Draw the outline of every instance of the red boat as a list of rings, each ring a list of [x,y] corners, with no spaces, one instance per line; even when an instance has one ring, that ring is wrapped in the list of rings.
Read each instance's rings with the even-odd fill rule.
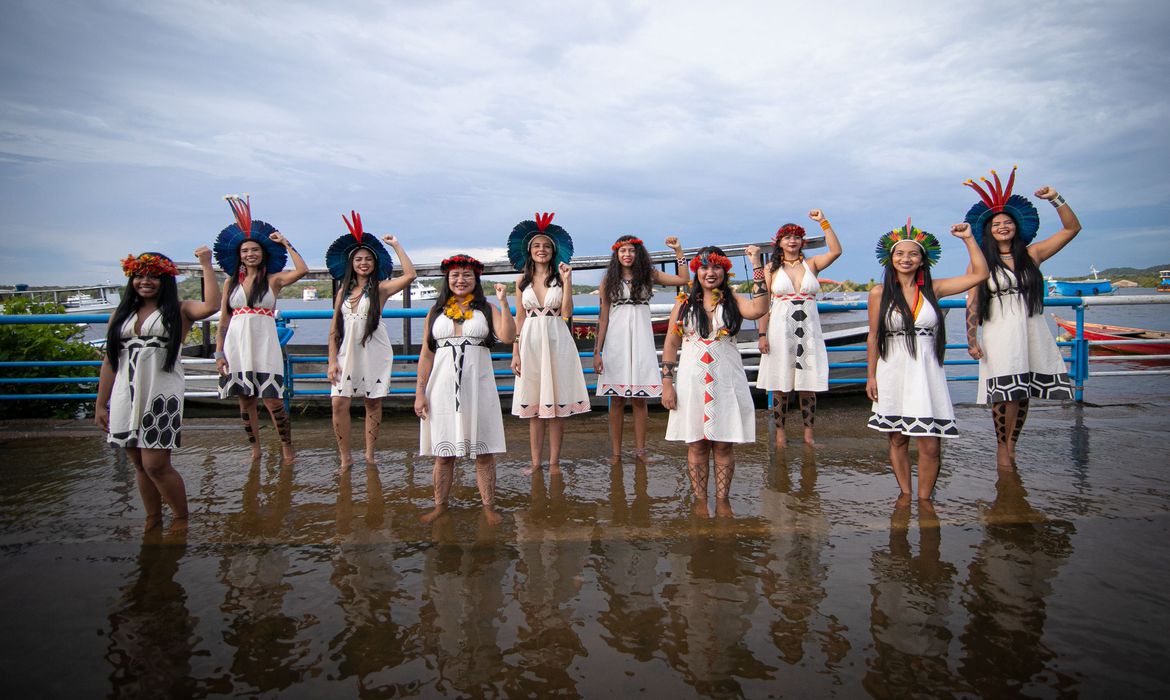
[[[1170,332],[1149,330],[1085,322],[1083,326],[1084,339],[1096,341],[1118,341],[1147,340],[1164,342],[1138,343],[1129,343],[1117,345],[1104,344],[1091,346],[1122,354],[1148,354],[1163,355],[1170,354]],[[1071,337],[1076,336],[1076,323],[1061,318],[1053,314],[1053,318],[1056,324]]]

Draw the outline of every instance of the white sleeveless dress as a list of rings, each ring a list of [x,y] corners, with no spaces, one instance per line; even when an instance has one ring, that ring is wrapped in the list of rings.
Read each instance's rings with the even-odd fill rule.
[[[620,297],[611,304],[604,345],[602,350],[603,370],[597,381],[596,395],[600,397],[611,396],[631,398],[649,398],[661,396],[662,382],[652,328],[649,303],[631,301],[631,285],[629,280],[622,280]]]
[[[947,385],[946,375],[934,352],[935,333],[940,321],[932,305],[924,301],[911,331],[916,333],[916,354],[912,357],[906,346],[901,314],[891,311],[887,323],[887,357],[878,359],[876,370],[878,401],[873,402],[868,427],[883,432],[896,432],[915,437],[958,437],[953,406]]]
[[[284,389],[284,364],[275,324],[276,300],[270,289],[266,290],[258,307],[248,308],[243,285],[238,285],[231,295],[229,304],[232,315],[224,345],[224,351],[228,364],[229,376],[219,378],[220,398],[228,398],[232,396],[253,396],[263,398],[282,398]]]
[[[803,261],[804,273],[799,290],[794,289],[791,280],[783,268],[775,270],[772,277],[770,318],[767,333],[770,352],[761,356],[756,387],[770,391],[801,391],[822,392],[828,390],[829,363],[821,328],[816,298],[820,290],[819,282],[806,261]]]
[[[520,376],[516,378],[511,414],[523,418],[547,418],[564,417],[590,411],[589,399],[578,350],[566,324],[560,316],[563,289],[558,286],[547,288],[544,307],[540,305],[533,286],[529,285],[521,295],[523,310],[526,316],[521,332],[519,350],[521,363]]]
[[[123,447],[157,449],[179,448],[185,385],[179,357],[170,373],[164,370],[168,341],[160,312],[154,311],[143,321],[140,335],[133,334],[137,315],[127,317],[121,328],[122,345],[118,358],[118,367],[110,400],[109,419],[109,443]]]
[[[490,351],[483,343],[489,331],[484,313],[476,309],[471,318],[462,324],[462,335],[456,335],[456,324],[440,311],[432,321],[431,334],[437,345],[432,369],[425,391],[429,407],[428,417],[420,422],[420,456],[475,457],[484,454],[504,453],[506,449],[501,408]]]
[[[348,298],[342,302],[341,310],[344,333],[338,352],[338,362],[341,373],[341,380],[331,387],[331,396],[371,398],[381,398],[387,396],[390,391],[394,353],[384,321],[380,322],[374,333],[362,344],[371,303],[367,294],[363,293],[355,306],[351,307]]]
[[[981,345],[984,355],[979,364],[978,403],[982,404],[1024,400],[1032,397],[1046,399],[1073,399],[1073,393],[1065,362],[1042,315],[1029,316],[1013,275],[999,268],[988,282],[992,296],[990,300],[991,317],[982,324]]]
[[[755,410],[743,364],[733,336],[719,333],[723,326],[722,304],[714,310],[712,328],[708,337],[699,336],[688,315],[683,327],[682,345],[675,380],[677,407],[669,413],[666,440],[694,442],[701,440],[736,443],[755,442]]]

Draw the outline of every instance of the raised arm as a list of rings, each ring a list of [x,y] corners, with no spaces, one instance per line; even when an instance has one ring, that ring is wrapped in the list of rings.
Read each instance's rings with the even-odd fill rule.
[[[809,218],[819,223],[824,233],[828,251],[807,260],[814,274],[818,273],[831,265],[842,253],[842,248],[836,234],[828,220],[824,216],[820,209],[814,209],[809,212]]]
[[[868,329],[866,345],[867,372],[866,387],[867,397],[872,401],[878,401],[878,391],[876,379],[876,366],[879,358],[878,343],[878,329],[880,317],[880,309],[883,286],[879,284],[874,286],[868,294]]]
[[[687,265],[679,239],[675,236],[669,236],[664,240],[665,244],[675,252],[676,264],[676,274],[670,275],[660,270],[651,269],[652,283],[664,286],[687,286],[690,282],[690,271]]]
[[[1036,197],[1049,201],[1056,209],[1062,225],[1061,230],[1043,240],[1032,243],[1027,249],[1037,265],[1055,255],[1075,237],[1082,230],[1079,220],[1067,202],[1051,186],[1046,186],[1034,192]]]
[[[203,301],[187,301],[182,303],[181,310],[185,327],[189,328],[191,323],[205,319],[221,308],[221,295],[215,272],[211,262],[211,250],[205,246],[200,246],[194,252],[201,265],[203,280]]]
[[[511,343],[516,335],[514,320],[508,307],[506,285],[499,283],[495,283],[494,290],[499,305],[499,309],[492,308],[494,326],[498,329],[496,336],[499,341],[505,343]]]
[[[674,384],[678,362],[678,353],[681,346],[682,338],[679,329],[681,329],[680,312],[683,304],[677,300],[672,310],[663,347],[662,370],[663,389],[661,398],[663,407],[669,410],[677,409],[677,396]]]
[[[379,283],[380,303],[384,304],[388,298],[407,288],[417,277],[415,268],[410,258],[396,237],[392,235],[387,235],[382,238],[383,242],[390,246],[398,256],[402,270],[401,276],[391,279],[384,280]]]
[[[984,281],[990,276],[984,255],[976,243],[967,222],[951,226],[951,233],[965,243],[970,259],[968,270],[965,274],[949,278],[933,280],[933,289],[937,298],[962,293]]]
[[[281,289],[298,281],[309,272],[309,268],[300,254],[280,232],[276,231],[269,235],[270,239],[285,247],[294,264],[294,269],[290,271],[283,271],[270,276],[269,280],[274,296],[278,297]]]
[[[599,309],[598,322],[593,351],[593,367],[595,374],[600,375],[603,370],[603,361],[602,352],[607,331],[610,311],[610,302],[606,290],[606,276],[603,276],[600,282],[599,291]]]
[[[745,254],[751,262],[753,269],[752,295],[749,300],[738,294],[734,295],[743,318],[749,320],[759,319],[769,312],[769,301],[763,281],[764,273],[760,249],[754,245],[750,245],[745,248]]]
[[[561,315],[564,320],[570,319],[573,315],[574,308],[573,303],[572,280],[572,267],[565,263],[560,263],[558,270],[561,280],[562,290]]]

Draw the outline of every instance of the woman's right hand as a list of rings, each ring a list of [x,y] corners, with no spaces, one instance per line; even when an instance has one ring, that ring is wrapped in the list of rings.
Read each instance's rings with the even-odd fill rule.
[[[977,342],[968,342],[968,350],[969,354],[973,359],[978,360],[983,358],[984,354],[981,348]]]
[[[510,367],[513,374],[518,377],[520,376],[521,368],[521,364],[519,354],[512,356]]]
[[[104,432],[109,433],[109,411],[107,407],[97,406],[95,409],[95,424]]]
[[[414,409],[416,414],[419,418],[424,420],[428,418],[429,412],[429,408],[427,399],[425,393],[417,393],[414,405]]]
[[[770,345],[768,339],[766,335],[761,335],[758,340],[758,346],[761,354],[768,354],[770,351]]]
[[[866,385],[866,396],[872,401],[876,402],[878,399],[878,390],[877,383],[875,378],[867,378]]]
[[[593,358],[593,368],[596,375],[600,375],[603,371],[603,361],[601,355],[598,353],[594,353]]]
[[[334,362],[329,362],[327,370],[327,378],[330,384],[337,385],[340,380],[340,368],[338,364]]]
[[[229,366],[227,360],[222,358],[218,358],[220,359],[216,359],[216,367],[219,374],[224,377],[228,376],[229,370]]]
[[[677,407],[677,397],[675,387],[671,384],[664,384],[662,391],[662,395],[661,400],[662,406],[668,410],[675,410]]]

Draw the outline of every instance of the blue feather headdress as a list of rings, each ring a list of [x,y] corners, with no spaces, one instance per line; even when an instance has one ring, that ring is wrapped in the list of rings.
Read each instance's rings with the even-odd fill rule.
[[[984,231],[987,222],[998,213],[1007,213],[1014,221],[1017,228],[1017,234],[1025,245],[1031,244],[1037,234],[1039,227],[1039,215],[1034,205],[1026,198],[1012,193],[1017,166],[1014,165],[1006,187],[1003,187],[995,170],[991,170],[994,180],[994,185],[985,177],[981,179],[987,187],[986,191],[970,179],[963,184],[973,189],[980,195],[981,201],[972,206],[966,214],[965,220],[970,226],[977,243],[982,246]]]
[[[213,246],[213,252],[216,262],[225,273],[233,277],[238,274],[240,266],[239,248],[245,241],[258,242],[266,252],[268,260],[267,269],[268,274],[278,273],[286,266],[288,254],[284,246],[270,239],[269,235],[278,229],[263,221],[251,219],[250,196],[245,192],[242,198],[236,195],[227,195],[223,198],[228,201],[233,213],[236,223],[228,226],[219,233]]]
[[[378,281],[390,279],[393,269],[393,263],[390,253],[374,235],[364,232],[360,215],[355,211],[351,210],[350,220],[341,215],[350,231],[334,241],[326,251],[326,264],[332,277],[337,280],[342,280],[350,264],[350,259],[354,252],[360,248],[366,248],[374,254],[377,263],[375,276]]]
[[[554,243],[554,258],[551,263],[555,270],[562,262],[568,264],[573,256],[573,242],[568,232],[559,225],[551,224],[554,213],[534,214],[536,220],[525,220],[515,226],[508,238],[508,257],[516,270],[522,270],[528,260],[530,242],[537,236],[547,236]]]

